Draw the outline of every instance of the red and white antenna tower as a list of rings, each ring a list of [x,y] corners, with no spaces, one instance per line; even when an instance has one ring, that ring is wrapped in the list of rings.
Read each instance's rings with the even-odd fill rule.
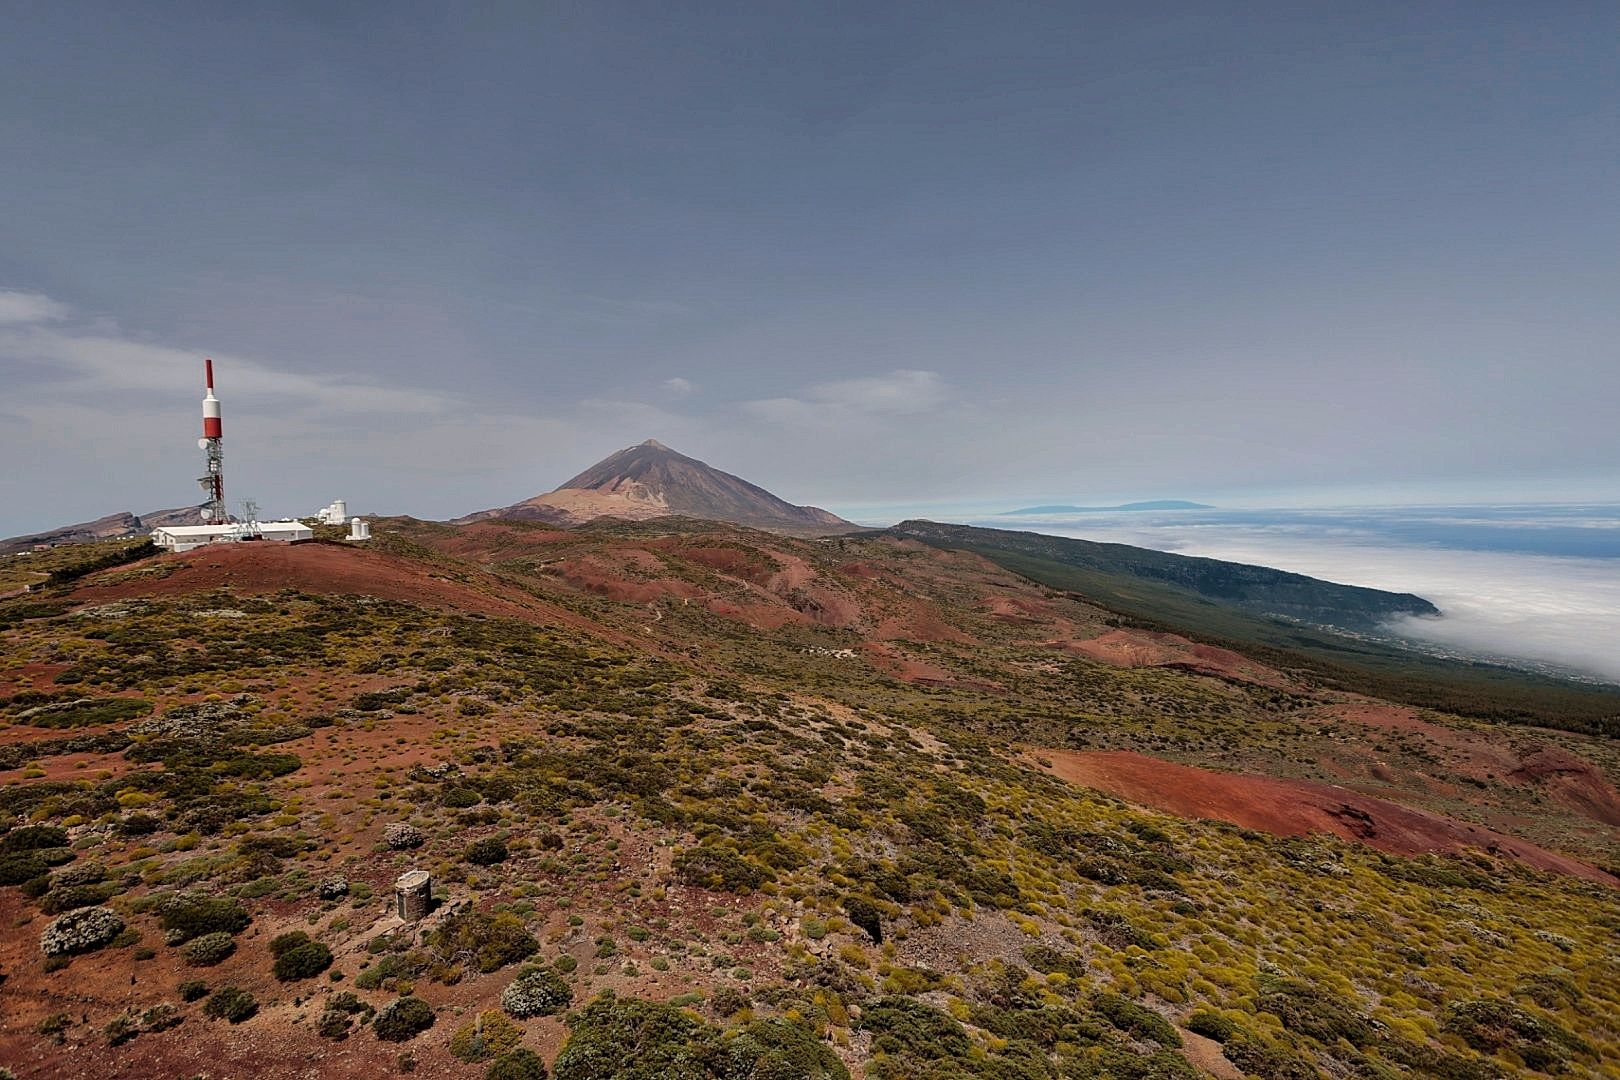
[[[199,483],[209,495],[200,509],[203,520],[215,523],[227,523],[229,519],[224,496],[223,479],[222,428],[220,403],[214,392],[212,359],[205,359],[206,392],[202,402],[203,436],[197,443],[205,453],[207,474],[199,478]]]

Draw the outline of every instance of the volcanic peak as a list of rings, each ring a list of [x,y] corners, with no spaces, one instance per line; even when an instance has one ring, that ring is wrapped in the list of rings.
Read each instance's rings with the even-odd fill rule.
[[[577,525],[603,516],[637,520],[670,516],[684,516],[739,524],[770,530],[796,532],[824,532],[852,528],[852,524],[820,508],[791,504],[755,484],[678,452],[652,438],[611,455],[547,493],[504,508],[485,511],[459,519],[459,523],[495,518],[540,520],[561,525]]]

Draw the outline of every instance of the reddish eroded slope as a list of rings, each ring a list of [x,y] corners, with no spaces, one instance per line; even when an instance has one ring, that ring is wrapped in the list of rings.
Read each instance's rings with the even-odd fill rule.
[[[1517,768],[1506,776],[1509,781],[1538,785],[1560,802],[1596,821],[1611,825],[1620,825],[1620,794],[1591,763],[1563,749],[1548,747],[1523,755]]]
[[[1066,641],[1055,643],[1064,650],[1121,668],[1164,667],[1282,688],[1290,685],[1289,680],[1280,673],[1231,650],[1194,642],[1174,634],[1138,630],[1114,629],[1092,639]]]
[[[1352,738],[1360,745],[1379,746],[1382,733],[1421,740],[1425,754],[1418,761],[1427,777],[1420,786],[1426,789],[1445,788],[1456,792],[1458,780],[1482,785],[1499,782],[1533,791],[1593,822],[1611,826],[1620,825],[1620,792],[1597,765],[1565,748],[1547,745],[1533,729],[1488,728],[1446,725],[1424,717],[1416,709],[1367,699],[1332,702],[1300,715],[1301,721],[1321,725],[1329,724],[1356,731]],[[1358,768],[1338,771],[1343,777],[1364,776],[1383,783],[1397,780],[1377,752],[1363,756]]]
[[[1130,751],[1096,752],[1041,750],[1038,755],[1050,762],[1049,771],[1065,780],[1183,817],[1216,819],[1282,836],[1327,833],[1393,854],[1456,853],[1473,847],[1538,868],[1620,887],[1620,879],[1580,861],[1489,830],[1324,783],[1213,771],[1172,763]]]

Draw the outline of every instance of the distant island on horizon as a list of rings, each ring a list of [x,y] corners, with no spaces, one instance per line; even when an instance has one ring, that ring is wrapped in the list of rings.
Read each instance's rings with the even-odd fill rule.
[[[1217,509],[1213,505],[1181,500],[1154,500],[1106,506],[1048,505],[1034,506],[1003,512],[996,516],[1009,516],[1048,513],[1177,510],[1196,510]]]

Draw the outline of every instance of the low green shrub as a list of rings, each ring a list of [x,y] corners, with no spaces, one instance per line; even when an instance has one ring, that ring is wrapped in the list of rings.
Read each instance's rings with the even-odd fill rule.
[[[1167,1048],[1179,1048],[1182,1044],[1182,1040],[1174,1025],[1156,1012],[1128,1000],[1117,994],[1105,993],[1097,996],[1093,1002],[1093,1007],[1119,1030],[1140,1038],[1152,1040]]]
[[[403,1042],[430,1028],[435,1020],[435,1013],[427,1002],[413,996],[406,996],[389,1003],[377,1012],[372,1024],[373,1030],[379,1040],[394,1042]]]
[[[235,950],[235,939],[228,933],[219,931],[203,935],[190,941],[183,950],[183,958],[188,965],[203,967],[216,965],[230,956]]]
[[[166,932],[166,940],[172,945],[177,945],[208,933],[219,932],[237,934],[251,923],[251,917],[236,899],[228,897],[214,897],[191,895],[181,895],[170,898],[160,909],[160,924]]]
[[[102,904],[122,891],[117,883],[103,882],[103,883],[49,889],[40,899],[40,909],[45,914],[52,915],[80,908]]]
[[[471,1063],[487,1061],[514,1050],[522,1039],[523,1031],[499,1010],[486,1010],[456,1030],[452,1035],[449,1046],[452,1055],[461,1061]]]
[[[233,1024],[241,1023],[256,1014],[258,1010],[258,1003],[252,994],[240,988],[228,986],[217,990],[208,998],[203,1007],[205,1015],[214,1019],[224,1019]]]
[[[326,970],[333,962],[333,954],[325,944],[317,942],[306,942],[285,950],[274,959],[273,972],[278,981],[289,982],[312,977]]]
[[[809,1025],[784,1019],[757,1022],[727,1033],[668,1003],[603,995],[568,1018],[569,1034],[554,1064],[554,1080],[649,1080],[654,1077],[688,1077],[706,1080],[748,1080],[755,1077],[788,1080],[848,1080],[849,1072]]]
[[[485,1080],[547,1080],[547,1072],[543,1057],[528,1048],[519,1048],[501,1055],[491,1063],[485,1074]]]
[[[1358,1047],[1366,1045],[1373,1036],[1372,1026],[1365,1016],[1337,997],[1304,983],[1288,980],[1262,979],[1257,1005],[1260,1010],[1276,1015],[1287,1029],[1309,1036],[1329,1045],[1343,1039]]]
[[[475,842],[467,847],[464,857],[468,862],[484,866],[495,865],[505,861],[509,854],[506,844],[498,838],[487,838]]]
[[[284,953],[300,946],[310,943],[312,939],[306,931],[296,930],[283,933],[273,938],[269,943],[269,949],[272,955],[278,957]]]
[[[13,829],[0,836],[0,853],[12,853],[54,848],[66,848],[70,842],[67,831],[61,827],[42,825],[31,825]]]
[[[1194,1013],[1187,1019],[1185,1026],[1188,1030],[1221,1043],[1228,1041],[1238,1030],[1234,1021],[1220,1014],[1202,1010]]]

